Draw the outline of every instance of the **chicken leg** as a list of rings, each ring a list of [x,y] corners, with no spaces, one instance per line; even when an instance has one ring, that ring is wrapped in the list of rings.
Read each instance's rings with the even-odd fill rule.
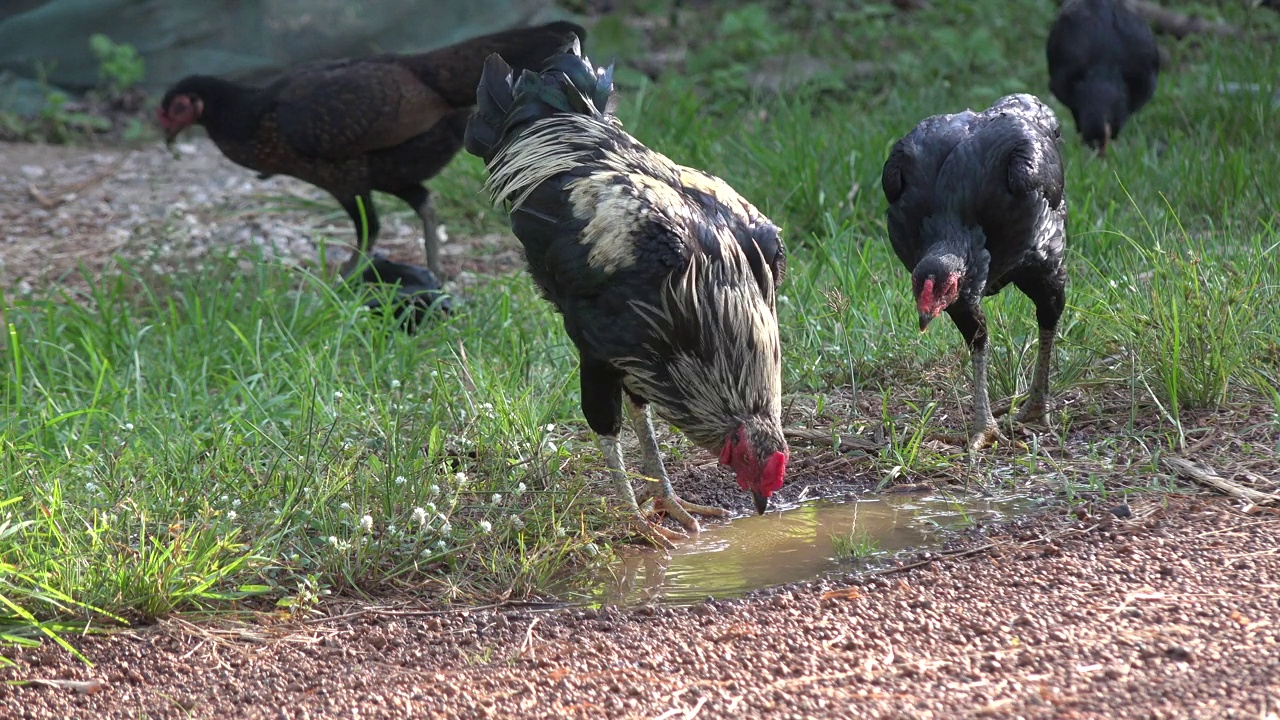
[[[444,280],[440,263],[440,241],[439,228],[430,191],[421,184],[414,184],[394,193],[399,198],[412,207],[422,222],[424,230],[423,242],[425,259],[428,267],[438,280]]]
[[[1019,423],[1031,422],[1042,419],[1048,410],[1049,390],[1049,378],[1057,328],[1065,302],[1064,290],[1049,283],[1017,283],[1018,288],[1033,301],[1037,308],[1037,320],[1039,327],[1039,338],[1036,364],[1027,397],[1014,418]],[[1010,411],[1010,404],[1004,404],[993,413],[998,417]]]
[[[968,450],[972,453],[989,447],[997,442],[1008,444],[1007,438],[1000,432],[990,407],[987,378],[988,362],[988,335],[985,317],[979,305],[971,307],[958,303],[946,310],[964,337],[971,354],[974,375],[973,394],[974,429],[968,444]]]
[[[357,244],[348,260],[341,265],[339,270],[341,279],[348,279],[362,270],[370,251],[376,242],[380,226],[370,192],[342,201],[342,206],[346,210],[354,225],[357,239]]]
[[[616,489],[623,501],[631,510],[631,525],[638,534],[658,547],[669,549],[674,547],[674,541],[686,536],[651,522],[641,513],[630,479],[625,470],[621,445],[617,436],[597,435],[598,445],[604,457]]]
[[[637,498],[640,507],[652,498],[654,513],[668,513],[687,530],[694,533],[700,532],[700,526],[692,514],[714,517],[724,517],[727,513],[725,509],[686,502],[675,494],[661,458],[647,403],[641,405],[628,395],[626,401],[633,428],[638,438],[642,454],[642,468],[648,482]]]

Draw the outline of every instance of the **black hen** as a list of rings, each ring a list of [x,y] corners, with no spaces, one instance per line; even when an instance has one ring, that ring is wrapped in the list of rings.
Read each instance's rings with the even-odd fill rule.
[[[963,335],[973,358],[975,431],[969,449],[978,450],[1001,438],[990,407],[987,389],[987,324],[980,306],[982,297],[998,293],[1006,284],[1013,283],[1036,304],[1039,329],[1039,353],[1029,396],[1017,418],[1022,421],[1040,418],[1046,409],[1052,351],[1057,325],[1064,308],[1066,275],[1064,264],[1067,213],[1061,157],[1059,123],[1052,110],[1035,97],[1026,94],[1006,96],[981,113],[966,112],[929,117],[894,145],[883,169],[882,186],[889,203],[887,221],[890,241],[897,256],[912,273],[912,285],[918,308],[920,330],[945,309]]]
[[[1151,99],[1156,88],[1160,62],[1155,37],[1147,22],[1119,0],[1065,0],[1048,36],[1046,51],[1052,93],[1071,110],[1078,130],[1087,144],[1104,154],[1110,141],[1118,137],[1127,120]]]
[[[356,229],[357,249],[341,270],[349,276],[376,242],[380,225],[371,195],[375,190],[395,195],[413,208],[424,223],[424,250],[429,269],[441,278],[438,231],[430,193],[423,183],[438,174],[460,149],[484,57],[500,51],[519,67],[537,67],[584,30],[574,23],[555,22],[540,26],[507,30],[418,55],[381,55],[312,64],[293,69],[265,87],[255,88],[218,78],[198,75],[184,78],[167,91],[157,112],[168,143],[192,123],[204,126],[213,142],[231,161],[259,172],[262,179],[275,174],[289,175],[322,188],[334,196],[346,210]]]
[[[575,43],[571,51],[554,57],[543,72],[512,77],[512,70],[497,54],[487,59],[478,93],[478,109],[466,128],[465,149],[485,160],[489,176],[486,188],[496,203],[509,207],[512,230],[524,247],[530,273],[544,295],[563,316],[565,329],[579,351],[582,409],[640,533],[662,545],[673,535],[643,518],[625,470],[619,441],[624,393],[641,448],[644,474],[655,480],[641,496],[694,532],[698,526],[691,514],[723,515],[723,509],[688,504],[674,494],[662,462],[648,411],[649,402],[691,440],[734,469],[739,486],[753,494],[758,512],[765,512],[768,497],[782,485],[788,453],[781,425],[781,357],[775,298],[784,267],[784,250],[778,228],[722,180],[675,163],[626,134],[613,114],[612,69],[594,69]]]

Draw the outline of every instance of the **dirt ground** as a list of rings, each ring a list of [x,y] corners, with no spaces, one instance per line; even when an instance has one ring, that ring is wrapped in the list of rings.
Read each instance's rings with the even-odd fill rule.
[[[277,624],[265,615],[249,623],[171,621],[109,637],[77,638],[73,643],[96,664],[89,668],[59,650],[6,651],[18,665],[0,672],[0,679],[28,681],[25,686],[0,686],[0,716],[18,718],[563,718],[1241,718],[1275,720],[1280,710],[1280,512],[1242,513],[1226,500],[1163,496],[1131,501],[1131,517],[1118,518],[1105,508],[1090,514],[1060,514],[996,529],[958,553],[929,556],[916,567],[869,576],[847,576],[758,592],[747,598],[678,607],[540,609],[533,606],[441,612],[399,605],[331,607],[332,616]]]
[[[198,265],[207,254],[227,248],[260,248],[287,263],[315,267],[321,241],[333,267],[346,258],[355,235],[345,214],[330,196],[307,184],[281,175],[265,180],[225,159],[206,137],[196,137],[175,145],[178,157],[173,157],[159,141],[135,148],[93,148],[0,143],[0,288],[23,295],[55,284],[74,293],[85,285],[78,272],[83,266],[92,276],[115,269],[118,256],[157,272]],[[519,266],[518,243],[504,234],[444,243],[441,250],[446,273],[507,271]],[[376,251],[398,261],[422,263],[421,227],[416,218],[394,200],[379,199],[383,223]]]

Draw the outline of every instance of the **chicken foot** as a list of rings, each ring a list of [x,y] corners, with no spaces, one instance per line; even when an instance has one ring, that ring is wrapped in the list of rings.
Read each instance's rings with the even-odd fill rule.
[[[714,517],[724,517],[727,513],[724,509],[687,502],[675,494],[661,458],[648,406],[638,404],[628,397],[627,402],[629,416],[641,447],[643,472],[649,481],[637,498],[640,506],[652,498],[654,514],[666,512],[689,531],[695,533],[700,532],[700,527],[693,514]]]
[[[616,489],[631,512],[630,523],[637,534],[658,547],[666,549],[674,548],[674,541],[687,536],[651,522],[641,512],[630,480],[624,468],[621,444],[616,436],[598,435],[597,439],[598,445],[604,457]]]

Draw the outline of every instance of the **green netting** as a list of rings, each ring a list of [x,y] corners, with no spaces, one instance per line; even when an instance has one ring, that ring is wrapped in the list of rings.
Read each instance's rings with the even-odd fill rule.
[[[49,84],[74,91],[88,90],[98,83],[98,62],[89,48],[89,36],[101,32],[117,43],[130,43],[142,56],[146,65],[145,89],[157,92],[186,74],[201,73],[248,79],[267,76],[300,62],[380,52],[419,52],[447,45],[473,36],[552,19],[557,15],[549,0],[251,0],[5,0],[0,3],[0,73],[27,79],[37,78],[37,67],[43,66]]]

